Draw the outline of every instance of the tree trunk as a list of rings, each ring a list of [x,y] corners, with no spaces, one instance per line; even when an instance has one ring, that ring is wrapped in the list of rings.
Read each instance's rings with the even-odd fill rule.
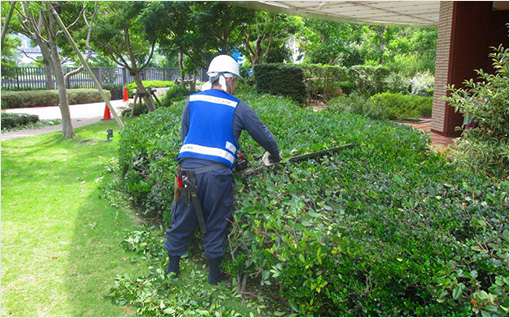
[[[48,32],[48,42],[51,55],[51,63],[57,84],[57,88],[59,93],[59,106],[62,118],[62,136],[67,139],[76,138],[76,136],[72,124],[70,113],[69,104],[62,65],[60,63],[60,56],[58,52],[56,41],[56,34],[57,24],[52,14],[48,12],[49,23],[45,26],[49,28]],[[50,6],[47,2],[46,7]]]
[[[49,61],[48,61],[44,58],[43,57],[43,62],[45,66],[46,85],[48,90],[52,90],[55,89],[55,88],[52,75],[52,68]]]
[[[133,75],[135,81],[137,85],[137,93],[139,93],[142,97],[149,111],[155,111],[156,107],[152,98],[149,91],[144,87],[140,74],[140,70],[136,70]]]
[[[53,67],[57,84],[59,95],[59,107],[61,112],[62,120],[62,134],[63,138],[70,139],[76,137],[72,124],[70,113],[67,91],[65,84],[64,75],[60,62],[57,50],[56,45],[52,45],[52,54],[53,58],[52,60],[54,67]]]
[[[182,52],[179,52],[178,55],[178,61],[180,72],[181,80],[181,84],[184,85],[184,69],[183,60],[183,56]]]

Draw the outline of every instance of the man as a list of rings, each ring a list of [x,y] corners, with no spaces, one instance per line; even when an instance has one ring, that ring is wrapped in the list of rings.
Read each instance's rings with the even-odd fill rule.
[[[178,274],[180,257],[187,252],[189,243],[198,225],[201,230],[205,253],[210,268],[208,283],[215,285],[227,276],[220,271],[220,264],[226,253],[225,231],[232,213],[234,180],[232,171],[235,161],[238,148],[238,141],[242,130],[246,130],[254,140],[267,150],[265,159],[272,163],[280,161],[279,149],[274,137],[250,107],[233,96],[239,75],[239,66],[233,58],[227,55],[219,55],[211,61],[208,71],[210,89],[191,95],[185,105],[182,118],[181,132],[183,143],[178,156],[179,167],[177,185],[179,192],[172,210],[172,226],[166,232],[166,239],[165,247],[169,255],[169,263],[165,274],[172,272]]]

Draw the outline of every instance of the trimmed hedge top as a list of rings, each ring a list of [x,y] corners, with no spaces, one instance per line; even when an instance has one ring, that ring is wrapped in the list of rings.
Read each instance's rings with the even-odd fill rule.
[[[58,90],[38,90],[34,91],[6,91],[1,93],[1,109],[21,108],[47,106],[55,106],[59,104]],[[92,103],[103,101],[97,89],[67,89],[68,100],[70,105]],[[111,92],[105,89],[104,92],[108,98],[111,98]]]

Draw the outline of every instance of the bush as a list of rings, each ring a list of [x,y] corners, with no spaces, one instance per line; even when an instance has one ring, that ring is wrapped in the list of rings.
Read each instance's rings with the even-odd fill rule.
[[[1,100],[2,108],[3,109],[33,107],[48,106],[55,106],[59,104],[58,90],[39,90],[35,91],[6,92],[2,92]],[[67,89],[68,99],[70,105],[77,104],[94,103],[103,101],[97,89]],[[110,98],[111,94],[110,92],[105,90],[104,93]]]
[[[390,93],[381,93],[375,95],[370,98],[381,111],[386,114],[386,117],[391,120],[398,119],[398,120],[411,119],[409,120],[418,119],[424,117],[430,117],[432,112],[432,107],[433,101],[432,97],[424,97],[412,95],[405,95],[401,93],[394,94]]]
[[[112,100],[116,100],[123,99],[124,91],[123,87],[124,88],[122,84],[103,84],[102,87],[105,91],[106,90],[110,91]]]
[[[408,126],[373,120],[347,113],[314,112],[310,109],[301,109],[282,97],[266,95],[240,94],[239,98],[253,107],[262,120],[274,134],[284,158],[354,142],[355,148],[308,161],[276,165],[248,178],[237,176],[236,199],[233,228],[229,235],[229,259],[225,265],[233,277],[248,278],[246,287],[268,294],[287,306],[287,315],[310,316],[467,316],[479,313],[508,316],[508,181],[494,181],[456,166],[440,154],[429,152],[430,138]],[[173,189],[173,174],[180,145],[179,127],[182,108],[177,105],[142,116],[127,124],[120,141],[120,161],[126,191],[140,204],[147,209],[164,213],[168,223]],[[243,133],[240,144],[252,167],[259,165],[263,150],[250,138]],[[145,289],[140,285],[129,285],[135,289]]]
[[[384,80],[389,74],[389,70],[385,67],[380,65],[354,65],[349,69],[348,74],[351,82],[354,83],[357,91],[362,93],[367,96],[370,96],[379,93],[384,92],[386,88]]]
[[[177,84],[173,81],[142,81],[142,85],[143,84],[145,88],[155,88],[168,87],[172,87],[176,85]],[[128,90],[128,96],[133,99],[133,90],[138,88],[136,82],[131,82],[126,85],[126,86]]]
[[[395,73],[391,73],[387,76],[385,80],[385,84],[387,91],[387,92],[394,93],[398,93],[409,94],[411,85],[410,83],[410,79],[402,73],[401,72],[397,72]]]
[[[405,95],[401,93],[394,94],[392,93],[380,93],[368,98],[359,93],[353,93],[348,96],[341,96],[331,100],[327,104],[327,110],[330,112],[340,112],[345,111],[360,115],[366,116],[372,119],[385,120],[405,119],[412,120],[431,116],[432,108],[432,98],[412,95]]]
[[[191,94],[195,93],[196,91],[189,89],[186,86],[179,84],[169,88],[161,99],[161,102],[163,106],[168,106],[178,101],[186,98]]]
[[[389,117],[385,110],[377,106],[372,99],[366,97],[358,92],[354,92],[349,95],[342,95],[338,97],[334,98],[327,102],[326,109],[329,112],[335,113],[346,112],[368,117],[368,118],[380,120],[385,120],[389,119]]]
[[[288,96],[300,105],[305,105],[307,101],[307,91],[306,84],[304,80],[304,72],[302,68],[296,65],[290,64],[282,64],[275,63],[271,64],[259,64],[254,66],[254,73],[257,93],[267,93],[277,95]]]
[[[2,113],[1,116],[1,123],[2,129],[6,129],[11,128],[27,125],[29,123],[34,123],[38,122],[40,116],[36,115],[28,114],[6,113]]]
[[[434,83],[435,77],[429,71],[422,73],[418,73],[411,79],[410,84],[411,90],[411,94],[422,96],[426,96],[431,97],[433,96],[434,88]]]
[[[149,111],[146,104],[144,103],[136,103],[136,105],[132,104],[129,104],[130,107],[126,108],[127,109],[122,110],[121,116],[124,117],[131,117],[131,113],[133,113],[133,116],[137,116],[137,117],[143,114],[147,114]],[[134,110],[133,112],[133,108],[134,106]]]
[[[462,112],[478,125],[475,129],[467,129],[462,132],[461,138],[457,141],[452,155],[463,165],[474,171],[483,171],[488,174],[500,178],[508,178],[509,154],[509,68],[508,63],[509,55],[508,50],[501,46],[490,55],[493,60],[495,74],[489,74],[481,70],[475,70],[481,81],[476,82],[472,79],[464,82],[466,89],[456,89],[450,86],[451,97],[445,99],[457,110]]]
[[[327,100],[335,96],[337,96],[343,93],[340,82],[347,80],[347,71],[345,67],[313,64],[298,64],[303,68],[306,82],[307,82],[307,92],[309,100]]]

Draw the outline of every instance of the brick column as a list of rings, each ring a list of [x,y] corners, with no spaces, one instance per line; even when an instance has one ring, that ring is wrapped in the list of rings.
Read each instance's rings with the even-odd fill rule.
[[[447,136],[460,136],[461,132],[455,128],[462,126],[464,117],[440,98],[449,94],[446,89],[447,84],[460,88],[465,80],[478,77],[474,70],[487,67],[489,60],[488,56],[491,43],[489,30],[494,26],[495,22],[492,1],[441,1],[440,6],[440,18],[438,28],[438,44],[436,62],[436,76],[433,109],[432,131]],[[497,29],[502,28],[498,23]]]
[[[432,117],[432,130],[440,134],[444,134],[445,130],[444,124],[446,104],[441,98],[446,95],[446,87],[448,83],[448,70],[450,66],[450,50],[453,10],[453,2],[449,1],[441,1],[440,6],[440,15],[438,29],[435,76]]]

